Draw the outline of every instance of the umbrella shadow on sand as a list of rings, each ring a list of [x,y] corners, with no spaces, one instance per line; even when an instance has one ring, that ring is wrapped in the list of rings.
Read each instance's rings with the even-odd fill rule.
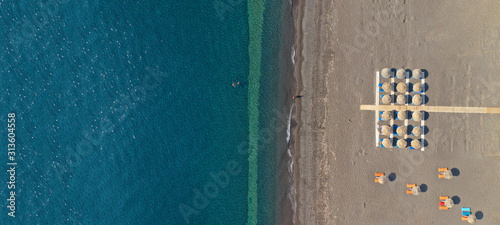
[[[424,193],[427,191],[428,187],[426,184],[421,184],[420,186],[420,190],[423,194]]]
[[[461,201],[459,197],[458,196],[454,196],[451,198],[456,206],[457,205],[461,202],[459,201]]]
[[[477,211],[475,214],[475,215],[477,219],[477,220],[481,220],[484,216],[483,212],[481,211]]]
[[[396,174],[394,173],[390,173],[388,176],[389,181],[391,181],[391,182],[395,180],[396,178]]]
[[[425,69],[421,69],[421,70],[423,73],[423,77],[421,78],[427,78],[429,76],[429,72]]]
[[[422,85],[422,90],[423,92],[427,92],[429,89],[429,85],[426,83],[424,83],[423,87]]]
[[[459,176],[460,174],[460,173],[459,169],[455,168],[452,168],[451,171],[454,177],[455,176]]]
[[[422,130],[423,134],[427,134],[429,132],[429,128],[426,126],[424,126]]]

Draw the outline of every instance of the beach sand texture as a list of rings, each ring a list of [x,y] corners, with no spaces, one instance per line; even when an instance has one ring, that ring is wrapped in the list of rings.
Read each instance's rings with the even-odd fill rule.
[[[298,131],[299,138],[298,223],[303,224],[464,224],[460,219],[460,207],[471,207],[473,214],[480,211],[477,224],[500,224],[500,132],[500,115],[431,113],[427,122],[430,131],[426,136],[428,144],[424,152],[406,149],[385,149],[375,147],[374,111],[359,111],[360,104],[375,104],[375,72],[387,68],[425,69],[428,73],[426,93],[429,101],[425,104],[432,106],[477,106],[500,107],[500,1],[390,1],[386,0],[368,1],[361,0],[345,1],[319,0],[314,1],[304,1],[301,38],[303,60],[300,67],[301,125]],[[439,195],[451,196],[461,200],[451,210],[438,211]],[[396,173],[395,180],[383,185],[374,182],[374,172]],[[438,167],[454,168],[459,175],[450,180],[438,179]],[[409,182],[421,185],[422,193],[416,196],[406,194],[406,186]]]

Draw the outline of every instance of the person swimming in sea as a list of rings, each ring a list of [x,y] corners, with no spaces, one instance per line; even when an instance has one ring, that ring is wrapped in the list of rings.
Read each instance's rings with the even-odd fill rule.
[[[232,85],[234,87],[236,87],[240,85],[240,84],[239,80],[238,82],[233,82]]]

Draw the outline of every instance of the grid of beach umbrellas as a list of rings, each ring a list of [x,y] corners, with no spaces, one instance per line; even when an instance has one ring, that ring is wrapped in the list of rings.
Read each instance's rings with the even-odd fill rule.
[[[426,84],[423,83],[424,74],[423,70],[419,69],[415,69],[413,70],[401,68],[397,69],[393,68],[382,68],[380,75],[383,80],[379,84],[379,91],[385,93],[380,96],[382,104],[397,104],[404,105],[409,104],[416,105],[420,105],[424,103],[425,99],[424,97]]]
[[[380,140],[381,142],[380,147],[389,148],[400,148],[421,149],[423,145],[422,144],[423,139],[420,137],[423,133],[423,127],[420,126],[420,121],[424,119],[423,112],[419,111],[407,111],[404,110],[400,111],[384,111],[380,112],[380,117],[379,121],[378,130],[379,134],[383,136]],[[401,121],[395,124],[395,120]],[[414,121],[412,122],[404,123],[407,121]]]
[[[425,83],[425,70],[420,69],[392,68],[383,68],[380,72],[380,83],[378,83],[380,95],[380,103],[384,105],[410,105],[419,106],[426,103],[425,91],[427,86]],[[402,110],[398,111],[380,111],[378,126],[379,134],[383,136],[379,139],[380,147],[391,148],[423,149],[424,143],[423,136],[425,128],[421,126],[421,121],[425,120],[425,113],[421,111],[413,111]]]

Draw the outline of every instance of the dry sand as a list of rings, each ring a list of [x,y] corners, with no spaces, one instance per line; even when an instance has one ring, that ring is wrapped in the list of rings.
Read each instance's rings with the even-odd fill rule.
[[[428,71],[428,105],[459,106],[483,106],[500,107],[500,1],[424,1],[354,0],[350,1],[330,0],[304,1],[302,25],[301,67],[301,103],[299,139],[298,224],[367,224],[371,225],[402,224],[465,224],[460,219],[460,207],[471,207],[473,213],[480,211],[477,224],[500,224],[500,115],[459,114],[431,113],[427,123],[429,130],[427,137],[428,145],[425,152],[406,149],[384,149],[375,147],[374,133],[374,111],[359,111],[360,104],[374,104],[375,72],[387,67],[414,69],[421,68]],[[438,211],[439,195],[444,195],[461,199],[451,210]],[[438,167],[456,168],[460,175],[449,180],[438,179]],[[396,173],[395,180],[383,185],[374,182],[374,172]],[[407,182],[422,185],[422,193],[417,196],[405,194]]]

